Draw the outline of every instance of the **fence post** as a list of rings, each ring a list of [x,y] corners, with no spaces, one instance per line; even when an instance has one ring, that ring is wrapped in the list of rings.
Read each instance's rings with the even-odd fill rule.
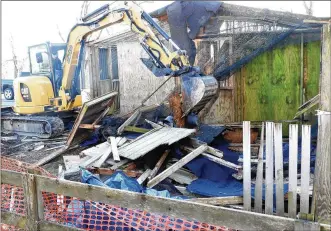
[[[25,202],[27,223],[26,230],[31,231],[35,231],[39,230],[39,227],[38,222],[39,224],[38,215],[38,208],[37,191],[35,178],[33,174],[25,173],[22,176],[23,187]]]
[[[330,154],[331,150],[330,140],[331,138],[331,72],[331,25],[330,23],[323,26],[322,43],[321,67],[320,88],[320,111],[318,114],[318,131],[317,152],[315,166],[314,191],[313,196],[313,209],[315,216],[315,221],[322,223],[331,224],[331,217],[330,213],[331,209],[331,197],[330,193],[331,191],[330,174],[331,168],[330,164],[331,158]]]
[[[251,209],[251,152],[250,125],[250,121],[244,121],[243,124],[243,180],[244,186],[243,184],[244,196],[244,209],[248,211],[252,210]]]
[[[273,138],[274,122],[266,122],[266,158],[265,189],[265,213],[268,214],[273,214],[273,196],[274,176],[273,178],[274,169],[273,165],[274,159],[274,154],[273,150],[274,146]]]

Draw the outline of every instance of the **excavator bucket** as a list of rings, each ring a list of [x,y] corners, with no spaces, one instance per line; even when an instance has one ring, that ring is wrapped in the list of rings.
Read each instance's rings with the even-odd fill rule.
[[[203,108],[216,93],[218,88],[218,83],[216,79],[212,76],[202,76],[198,75],[196,76],[184,75],[180,77],[182,81],[181,86],[182,100],[183,98],[182,107],[183,115],[185,116],[192,112],[198,114]],[[155,64],[152,59],[141,58],[141,60],[150,71],[157,77],[162,77],[170,75],[173,71],[169,68],[158,68]]]
[[[183,115],[185,116],[192,112],[196,114],[200,112],[209,101],[216,95],[218,87],[218,83],[216,79],[212,76],[194,76],[192,77],[184,76],[181,83],[182,103],[182,107]]]

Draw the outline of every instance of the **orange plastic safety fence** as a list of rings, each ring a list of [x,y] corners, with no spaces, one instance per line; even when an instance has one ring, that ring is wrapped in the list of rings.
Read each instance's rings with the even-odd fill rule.
[[[44,219],[50,221],[69,226],[80,228],[86,230],[115,230],[130,231],[134,230],[149,231],[181,230],[190,231],[217,231],[230,230],[224,227],[214,226],[209,224],[170,217],[139,210],[118,207],[113,205],[100,203],[82,199],[55,194],[56,193],[43,192],[44,206]],[[1,197],[6,199],[1,200],[1,209],[23,215],[25,214],[24,197],[22,188],[14,186],[2,184],[2,193]],[[32,167],[28,164],[15,160],[1,157],[1,165],[2,169],[11,170],[19,172],[27,172],[27,168]],[[1,223],[2,230],[18,231],[19,230]],[[50,173],[40,168],[42,175],[54,178]]]

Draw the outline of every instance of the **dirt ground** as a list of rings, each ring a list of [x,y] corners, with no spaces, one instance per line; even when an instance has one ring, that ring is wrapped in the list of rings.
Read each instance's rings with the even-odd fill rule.
[[[1,154],[2,156],[18,160],[23,162],[32,164],[36,163],[43,158],[49,155],[53,152],[61,148],[65,140],[66,139],[61,140],[51,141],[47,140],[43,141],[33,141],[35,142],[24,141],[24,137],[18,136],[17,140],[9,141],[1,141]],[[58,168],[60,164],[64,167],[63,157],[61,156],[56,158],[50,162],[42,166],[40,166],[49,172],[54,175],[58,175]],[[78,147],[69,150],[62,155],[78,155],[81,151],[85,149],[84,147]],[[2,134],[2,137],[7,137],[13,135],[6,135]],[[31,140],[33,139],[27,136],[26,140]],[[41,150],[36,150],[37,148],[44,146]]]

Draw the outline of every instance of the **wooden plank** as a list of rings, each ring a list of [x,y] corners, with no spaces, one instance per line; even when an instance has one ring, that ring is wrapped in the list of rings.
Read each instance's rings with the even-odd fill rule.
[[[264,142],[265,137],[264,132],[264,123],[262,123],[262,126],[260,140],[260,145],[258,157],[258,161],[256,177],[255,189],[254,208],[255,212],[262,213],[262,197],[263,189],[262,191],[263,179],[263,164]]]
[[[210,146],[207,146],[207,152],[217,157],[222,158],[223,158],[223,152],[217,149]],[[207,143],[201,141],[195,138],[190,138],[190,142],[193,147],[196,148],[197,148],[202,145],[207,145]]]
[[[104,162],[108,159],[110,155],[113,151],[113,147],[112,146],[109,142],[111,142],[110,138],[107,143],[106,141],[104,144],[105,150],[103,154],[93,165],[93,167],[101,167]],[[113,137],[115,141],[114,140],[115,146],[117,146],[121,139],[120,137],[114,138],[116,137]],[[117,162],[119,162],[118,160]],[[116,163],[116,160],[115,161]]]
[[[230,196],[226,197],[218,197],[202,198],[198,198],[188,199],[188,201],[190,201],[198,203],[213,205],[221,205],[221,206],[233,204],[242,204],[243,202],[243,197],[237,196]]]
[[[127,142],[127,138],[125,137],[121,137],[121,138],[118,142],[117,144],[118,146],[119,147],[123,145]]]
[[[41,166],[49,162],[59,156],[63,154],[69,147],[66,144],[65,146],[58,150],[57,150],[54,152],[43,158],[33,165],[37,166]]]
[[[250,148],[251,139],[250,141],[251,136],[250,125],[250,121],[243,121],[243,159],[244,157],[243,166],[243,178],[244,208],[245,210],[250,211],[251,209],[251,146]]]
[[[274,123],[272,122],[266,122],[266,171],[265,176],[266,174],[265,185],[265,213],[268,214],[273,214],[273,186],[274,182],[273,173],[274,172],[273,165],[274,160],[273,159],[273,137]]]
[[[136,110],[122,125],[118,128],[117,133],[119,135],[121,135],[123,132],[125,127],[130,125],[138,116],[140,113],[140,111],[138,110]]]
[[[301,188],[300,199],[300,213],[303,213],[308,214],[309,212],[309,192],[310,170],[310,150],[311,150],[310,146],[311,138],[310,140],[311,134],[311,126],[309,125],[302,125],[302,149],[301,154],[302,152],[301,159],[301,185],[300,190]]]
[[[290,124],[289,127],[289,182],[288,203],[288,216],[292,218],[296,218],[297,212],[297,175],[298,153],[298,125],[296,124]]]
[[[26,212],[27,219],[26,228],[29,231],[33,231],[38,230],[38,219],[39,221],[38,214],[38,202],[37,197],[36,184],[34,175],[30,174],[22,174],[23,187],[24,197]]]
[[[7,184],[16,186],[21,187],[23,186],[22,178],[21,177],[21,173],[13,171],[7,170],[3,170],[2,168],[1,173],[1,184]]]
[[[148,180],[150,180],[155,176],[162,165],[167,157],[170,151],[171,150],[166,150],[162,155],[151,172],[150,173],[148,177]]]
[[[79,128],[88,129],[92,129],[93,130],[98,128],[102,126],[100,125],[86,124],[81,124],[80,123]],[[109,108],[108,109],[109,111]]]
[[[201,155],[214,162],[221,165],[235,170],[238,171],[242,170],[242,166],[234,164],[233,163],[219,158],[212,155],[206,153],[202,153]]]
[[[9,225],[12,225],[16,227],[16,228],[25,229],[27,222],[27,220],[25,216],[21,216],[17,214],[13,213],[3,210],[1,210],[1,223]]]
[[[117,143],[115,137],[110,137],[112,151],[113,155],[113,160],[114,158],[115,162],[120,162],[120,158],[117,147]]]
[[[190,153],[174,164],[152,179],[148,182],[147,187],[149,187],[151,188],[156,185],[174,172],[178,169],[182,167],[193,159],[199,155],[203,152],[207,150],[207,146],[205,145],[203,145],[201,146]]]
[[[59,180],[40,176],[36,176],[39,190],[48,192],[52,192],[72,197],[83,198],[86,200],[97,201],[101,203],[111,204],[125,208],[137,209],[154,213],[178,218],[182,219],[195,220],[206,223],[226,227],[239,230],[294,230],[294,219],[249,212],[247,211],[240,211],[233,209],[202,204],[180,200],[152,196],[138,193],[89,185],[77,182]]]
[[[284,193],[283,172],[283,152],[282,131],[282,123],[275,123],[274,128],[274,138],[275,158],[275,170],[276,190],[276,215],[283,216],[284,216]]]
[[[63,156],[63,160],[65,165],[65,169],[68,170],[72,168],[73,166],[80,165],[78,164],[82,161],[79,155],[69,155],[67,156]]]
[[[137,181],[140,185],[143,184],[150,174],[152,170],[151,169],[147,169],[137,180]]]
[[[318,116],[318,133],[317,152],[315,164],[315,169],[313,201],[315,216],[315,220],[321,223],[331,224],[331,184],[330,180],[331,164],[331,155],[330,157],[331,149],[330,143],[331,137],[331,117],[329,113],[331,112],[331,46],[331,25],[323,25],[322,44],[321,66],[320,89],[320,109],[321,111]]]

